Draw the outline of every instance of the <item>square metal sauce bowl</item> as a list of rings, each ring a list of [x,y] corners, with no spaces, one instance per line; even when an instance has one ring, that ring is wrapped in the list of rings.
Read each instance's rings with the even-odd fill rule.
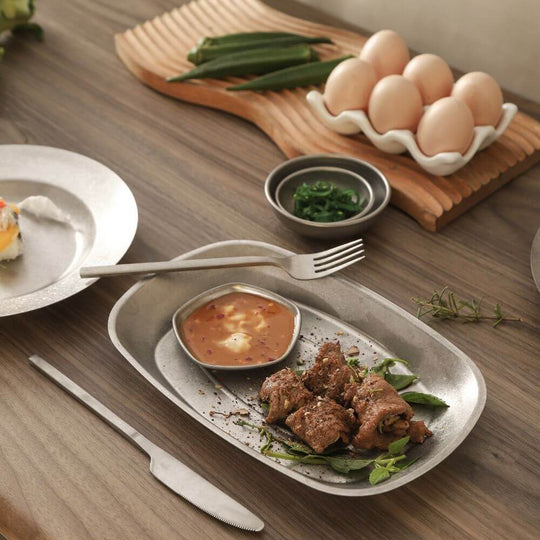
[[[173,315],[172,322],[174,332],[178,341],[186,355],[194,362],[200,366],[209,369],[234,371],[241,370],[250,370],[258,368],[266,368],[282,361],[289,355],[297,340],[300,332],[301,324],[301,313],[297,306],[289,300],[271,291],[244,283],[229,283],[211,289],[200,294],[190,300],[181,306]],[[291,311],[294,317],[294,325],[292,335],[288,346],[284,354],[275,360],[251,365],[241,365],[237,366],[208,364],[197,359],[188,346],[184,339],[182,328],[182,323],[196,310],[200,307],[214,300],[231,293],[245,293],[257,296],[273,301],[282,305]]]

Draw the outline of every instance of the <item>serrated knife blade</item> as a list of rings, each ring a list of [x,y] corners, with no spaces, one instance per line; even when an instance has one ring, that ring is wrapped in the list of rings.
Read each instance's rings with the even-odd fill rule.
[[[150,457],[150,471],[157,479],[173,491],[194,505],[213,517],[230,525],[246,530],[257,532],[264,528],[264,522],[247,509],[197,473],[192,470],[177,459],[150,441],[83,389],[38,355],[32,355],[29,359],[31,365],[47,376],[63,389],[85,405],[99,416],[126,438],[132,442]]]

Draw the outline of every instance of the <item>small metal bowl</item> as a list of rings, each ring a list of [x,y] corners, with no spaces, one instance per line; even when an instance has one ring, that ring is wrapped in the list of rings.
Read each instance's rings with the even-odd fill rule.
[[[298,308],[294,303],[283,297],[268,290],[247,284],[241,283],[229,283],[213,288],[198,295],[181,306],[174,314],[172,320],[173,328],[178,341],[183,350],[190,359],[200,366],[209,369],[233,371],[242,370],[250,370],[258,368],[265,368],[283,361],[289,355],[297,340],[299,335],[301,324],[301,314]],[[284,354],[280,357],[272,361],[258,364],[237,366],[217,365],[205,363],[198,360],[193,354],[184,340],[181,328],[182,323],[194,311],[205,304],[220,297],[235,292],[239,292],[251,294],[272,300],[283,305],[291,311],[294,315],[294,327],[290,342]]]
[[[365,161],[350,157],[336,154],[316,154],[299,157],[289,160],[276,167],[268,176],[265,183],[265,195],[279,220],[294,231],[305,236],[320,239],[337,239],[347,237],[356,236],[366,230],[374,224],[390,201],[391,188],[385,176],[377,169]],[[360,176],[370,184],[373,194],[373,206],[367,214],[338,222],[323,223],[307,221],[299,218],[279,205],[276,198],[276,193],[281,182],[294,173],[305,169],[324,168],[336,168],[354,173]]]
[[[293,215],[295,205],[294,194],[299,186],[305,183],[314,183],[317,181],[325,181],[330,182],[342,189],[352,189],[358,192],[360,196],[365,202],[364,207],[356,214],[344,220],[339,221],[342,223],[364,216],[371,210],[375,201],[373,191],[369,182],[361,176],[355,172],[335,167],[314,167],[310,168],[304,168],[289,175],[280,182],[275,193],[275,201],[282,209]]]

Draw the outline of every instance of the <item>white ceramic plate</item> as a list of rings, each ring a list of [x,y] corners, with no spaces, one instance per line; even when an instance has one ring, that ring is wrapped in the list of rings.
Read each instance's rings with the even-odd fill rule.
[[[136,232],[138,217],[136,202],[129,188],[117,174],[98,162],[76,153],[50,147],[30,145],[2,145],[0,149],[0,196],[9,202],[17,203],[30,196],[46,196],[70,218],[70,225],[44,219],[37,219],[23,210],[19,218],[24,250],[23,255],[16,260],[2,263],[0,267],[0,317],[31,311],[57,302],[75,294],[94,283],[97,279],[80,279],[78,272],[81,265],[93,265],[116,264],[128,249]]]

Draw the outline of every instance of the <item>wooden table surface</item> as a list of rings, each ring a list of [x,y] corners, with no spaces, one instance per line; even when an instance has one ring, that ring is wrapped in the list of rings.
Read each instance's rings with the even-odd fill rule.
[[[488,397],[485,411],[468,439],[438,467],[402,489],[371,498],[351,499],[324,495],[278,475],[200,426],[144,381],[114,348],[107,335],[107,317],[117,298],[135,282],[132,278],[105,279],[78,295],[47,309],[0,320],[0,532],[9,538],[157,538],[227,538],[249,536],[208,517],[156,482],[147,471],[147,458],[81,405],[28,366],[26,356],[38,352],[147,436],[260,515],[266,524],[264,538],[465,538],[532,538],[540,535],[537,448],[539,411],[537,393],[539,345],[539,296],[530,274],[530,247],[540,223],[540,167],[521,176],[437,234],[426,232],[402,212],[390,207],[375,229],[365,235],[368,259],[345,273],[412,312],[411,295],[429,295],[434,288],[447,284],[463,294],[502,302],[504,310],[524,317],[523,324],[508,323],[495,330],[488,324],[438,323],[433,325],[477,363],[487,381]],[[145,88],[126,71],[113,52],[113,34],[174,6],[174,0],[97,2],[52,0],[38,3],[38,18],[45,28],[46,42],[39,44],[28,38],[11,42],[2,63],[0,143],[29,143],[63,147],[95,158],[115,170],[131,187],[141,212],[138,233],[124,260],[128,262],[170,258],[204,244],[227,239],[249,238],[274,243],[299,252],[322,249],[324,245],[295,236],[278,223],[264,199],[261,185],[267,173],[282,160],[282,155],[258,129],[232,116],[174,101]],[[271,4],[303,17],[322,18],[305,7],[280,0]],[[537,115],[538,106],[519,100],[523,108]]]

